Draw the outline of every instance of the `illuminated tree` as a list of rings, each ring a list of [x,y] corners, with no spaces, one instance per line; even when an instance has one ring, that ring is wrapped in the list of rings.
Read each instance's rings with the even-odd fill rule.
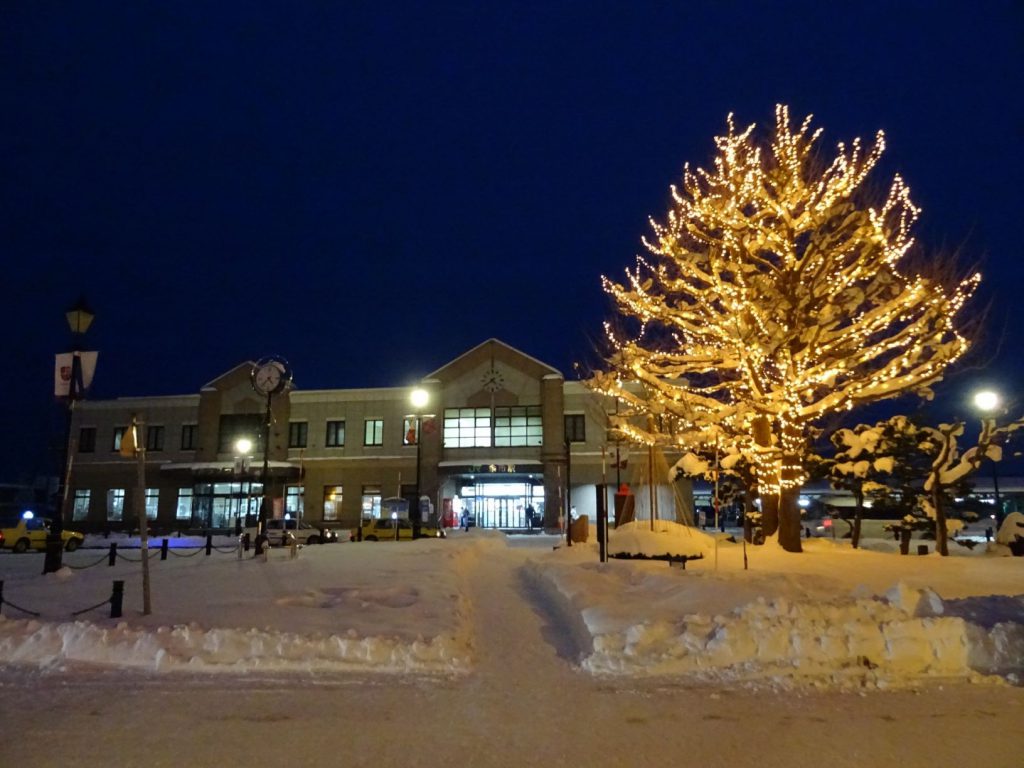
[[[626,438],[642,443],[661,442],[703,451],[726,439],[755,461],[767,532],[789,550],[800,551],[800,528],[796,494],[805,477],[804,457],[816,424],[826,415],[911,391],[923,394],[969,346],[954,321],[980,279],[976,274],[952,286],[939,277],[950,265],[921,274],[901,267],[914,242],[909,231],[919,214],[902,179],[896,175],[886,198],[874,202],[864,183],[885,149],[881,131],[872,146],[838,143],[836,158],[826,165],[816,155],[820,130],[810,131],[810,116],[794,130],[786,107],[778,106],[774,135],[761,140],[751,126],[738,133],[730,115],[726,134],[715,139],[717,150],[711,170],[685,168],[682,186],[672,188],[673,204],[664,223],[652,221],[655,238],[643,241],[653,256],[639,257],[622,284],[603,278],[604,287],[614,300],[626,331],[606,327],[610,344],[609,369],[591,380],[595,390],[620,397],[620,415],[614,424]]]

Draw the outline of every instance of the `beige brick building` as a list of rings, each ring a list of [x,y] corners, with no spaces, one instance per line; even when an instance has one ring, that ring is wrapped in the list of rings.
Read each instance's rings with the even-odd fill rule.
[[[316,525],[352,529],[362,517],[381,515],[382,499],[404,497],[416,511],[417,488],[432,517],[457,526],[462,512],[473,516],[478,526],[515,530],[533,526],[557,527],[569,497],[578,514],[595,515],[598,483],[616,484],[615,446],[606,443],[605,405],[578,382],[566,382],[562,372],[493,338],[461,355],[417,383],[429,393],[428,404],[415,414],[410,401],[411,386],[365,389],[307,390],[293,388],[273,398],[266,458],[267,485],[273,501],[272,516],[292,515]],[[266,401],[251,385],[253,362],[246,362],[212,380],[195,394],[80,402],[75,409],[72,428],[72,469],[66,518],[73,527],[85,530],[136,528],[137,462],[119,455],[120,441],[134,414],[143,422],[140,440],[145,442],[146,508],[150,524],[158,531],[232,528],[253,521],[262,491],[264,452],[261,437]],[[240,437],[252,441],[248,455],[239,450]]]

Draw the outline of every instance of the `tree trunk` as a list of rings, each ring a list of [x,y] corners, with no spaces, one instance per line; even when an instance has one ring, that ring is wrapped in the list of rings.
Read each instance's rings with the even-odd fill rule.
[[[936,548],[940,555],[944,556],[948,556],[948,532],[946,516],[941,501],[941,494],[938,483],[935,483],[932,490],[932,502],[935,509]]]
[[[761,530],[766,537],[775,534],[779,526],[779,518],[780,496],[773,494],[761,496]]]
[[[779,496],[778,523],[779,543],[786,551],[797,553],[802,552],[802,527],[800,517],[800,510],[798,502],[799,488],[788,488]]]

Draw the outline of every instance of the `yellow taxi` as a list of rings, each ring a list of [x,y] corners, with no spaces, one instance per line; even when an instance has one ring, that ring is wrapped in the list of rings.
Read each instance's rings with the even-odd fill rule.
[[[46,550],[46,541],[50,526],[50,521],[44,518],[35,516],[29,512],[22,516],[16,526],[0,528],[0,548],[12,549],[15,553],[21,553],[30,549],[41,551]],[[74,552],[84,541],[83,534],[64,528],[62,532],[62,539],[65,551]]]
[[[401,518],[379,518],[375,519],[364,520],[363,524],[353,538],[365,541],[382,541],[409,540],[413,539],[413,529],[411,521]],[[420,527],[420,538],[443,538],[445,533],[434,525],[423,523]]]

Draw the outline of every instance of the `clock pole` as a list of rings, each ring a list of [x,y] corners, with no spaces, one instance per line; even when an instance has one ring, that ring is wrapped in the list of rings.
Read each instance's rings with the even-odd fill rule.
[[[260,556],[267,545],[268,537],[266,533],[268,518],[268,507],[270,500],[268,485],[269,464],[268,460],[271,416],[272,393],[267,391],[265,411],[262,427],[263,459],[261,475],[262,496],[257,525],[257,535],[255,545],[255,555]]]

